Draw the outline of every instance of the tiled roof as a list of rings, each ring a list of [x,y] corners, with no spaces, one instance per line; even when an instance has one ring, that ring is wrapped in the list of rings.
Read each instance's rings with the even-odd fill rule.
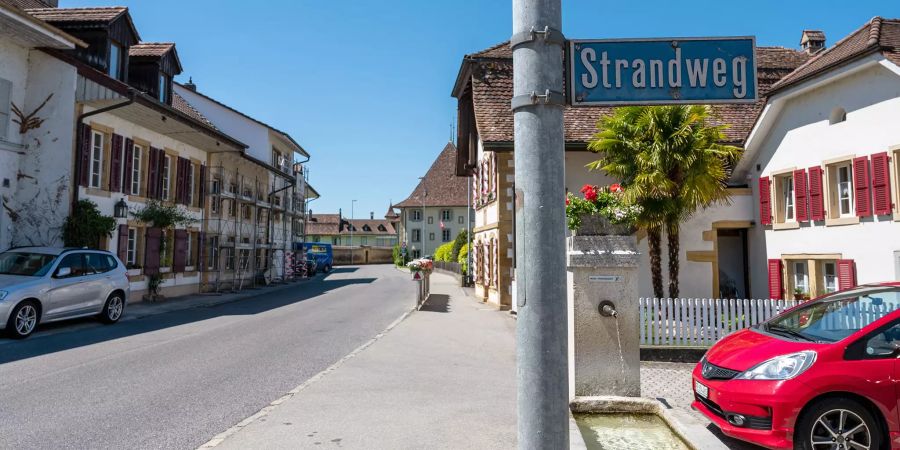
[[[129,47],[129,56],[134,57],[148,56],[149,57],[161,57],[174,48],[175,44],[173,43],[140,43]]]
[[[508,143],[513,141],[513,114],[509,107],[513,91],[511,51],[507,42],[465,57],[477,64],[472,73],[472,90],[476,122],[481,139],[486,143]],[[757,67],[759,92],[761,97],[767,94],[774,83],[805,62],[809,57],[806,53],[780,47],[757,47]],[[763,99],[753,104],[721,104],[710,106],[717,123],[730,125],[725,131],[728,143],[743,143],[764,103]],[[564,111],[565,129],[565,141],[571,143],[584,143],[590,140],[595,133],[597,120],[612,111],[612,107],[596,106],[566,107]]]
[[[803,30],[802,34],[803,38],[801,39],[801,43],[803,43],[803,40],[813,40],[824,41],[826,38],[825,33],[820,30]]]
[[[172,107],[177,110],[192,118],[205,124],[214,129],[218,129],[215,125],[197,110],[181,96],[177,92],[172,92]]]
[[[322,235],[327,236],[350,235],[350,224],[354,225],[353,235],[384,236],[391,236],[396,234],[396,230],[388,220],[372,219],[341,219],[338,214],[313,214],[307,224],[307,235]],[[371,231],[365,231],[364,226],[368,226]],[[384,231],[379,231],[379,226],[384,226]]]
[[[394,206],[390,205],[385,215],[385,219],[395,219],[399,218],[399,214],[394,210]]]
[[[398,208],[421,207],[424,201],[425,206],[467,206],[467,178],[456,176],[456,148],[452,143],[448,143],[435,160],[425,175],[407,199],[393,206]]]
[[[99,7],[77,8],[35,8],[26,10],[33,16],[48,22],[109,22],[117,18],[129,10],[125,7],[115,6],[117,7]]]
[[[15,6],[21,9],[39,9],[48,8],[52,6],[40,0],[4,0],[0,3]]]
[[[795,84],[866,54],[880,50],[884,56],[895,64],[900,64],[900,19],[886,19],[876,16],[863,26],[829,48],[817,53],[806,63],[798,68],[775,84],[772,89],[776,91]]]

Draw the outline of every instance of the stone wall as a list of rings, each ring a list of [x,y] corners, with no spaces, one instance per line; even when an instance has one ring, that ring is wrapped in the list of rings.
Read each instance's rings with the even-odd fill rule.
[[[384,264],[389,264],[393,263],[392,248],[360,246],[362,247],[352,247],[353,260],[351,264],[351,247],[333,247],[333,261],[335,266],[341,265]]]

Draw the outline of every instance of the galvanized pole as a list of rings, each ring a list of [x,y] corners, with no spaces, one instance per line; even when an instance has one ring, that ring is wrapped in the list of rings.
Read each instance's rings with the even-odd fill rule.
[[[512,101],[515,125],[515,153],[517,274],[518,444],[520,449],[568,449],[568,384],[564,186],[565,176],[563,108],[563,51],[565,42],[561,29],[561,0],[513,0],[513,27],[514,97]]]

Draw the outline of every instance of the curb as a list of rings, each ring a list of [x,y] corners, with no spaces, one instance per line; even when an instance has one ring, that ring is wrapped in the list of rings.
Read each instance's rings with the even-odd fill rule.
[[[215,436],[207,442],[196,449],[198,450],[210,449],[216,447],[246,427],[260,419],[265,417],[283,403],[289,400],[308,387],[319,381],[330,373],[336,370],[345,363],[379,340],[410,316],[417,309],[414,307],[404,313],[390,324],[381,332],[349,353],[333,364],[305,381],[301,384],[283,396],[273,401],[268,405],[264,407],[256,413],[248,417],[221,433]]]

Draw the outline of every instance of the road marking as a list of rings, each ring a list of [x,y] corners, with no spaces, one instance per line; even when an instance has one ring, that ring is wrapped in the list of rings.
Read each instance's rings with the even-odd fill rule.
[[[200,446],[197,450],[210,449],[217,446],[241,430],[256,421],[266,416],[283,403],[337,369],[349,360],[357,355],[380,339],[397,326],[415,311],[415,307],[405,312],[381,332],[327,368],[318,373],[287,393],[283,396],[273,401],[256,413],[248,417],[221,433],[214,437],[206,443]]]

